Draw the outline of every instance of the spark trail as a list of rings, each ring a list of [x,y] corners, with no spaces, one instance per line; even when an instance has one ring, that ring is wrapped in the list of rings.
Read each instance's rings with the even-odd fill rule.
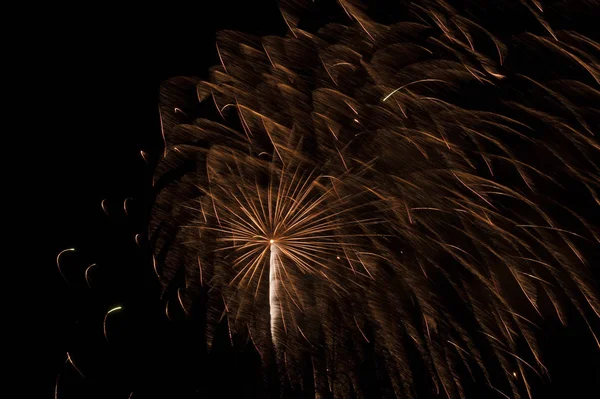
[[[273,343],[277,348],[278,325],[280,322],[281,314],[279,296],[279,281],[278,274],[281,273],[281,252],[273,240],[270,240],[270,250],[269,273],[269,301],[271,332]]]

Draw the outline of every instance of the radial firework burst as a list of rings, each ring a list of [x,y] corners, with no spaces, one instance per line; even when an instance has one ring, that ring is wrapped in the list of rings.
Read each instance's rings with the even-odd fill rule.
[[[465,397],[463,374],[484,382],[497,397],[531,396],[528,377],[548,373],[536,343],[535,322],[544,316],[566,322],[565,306],[572,303],[593,330],[590,319],[600,308],[586,269],[589,252],[600,243],[596,227],[552,194],[575,189],[584,204],[600,206],[597,132],[599,91],[598,43],[577,32],[553,28],[543,15],[556,15],[563,5],[524,0],[506,3],[507,12],[528,13],[540,29],[534,33],[503,31],[488,22],[475,0],[459,11],[443,1],[423,1],[406,6],[402,22],[387,25],[373,21],[360,1],[338,0],[344,19],[311,32],[301,29],[301,16],[311,12],[312,2],[281,2],[281,13],[290,31],[286,37],[256,37],[232,31],[219,32],[216,48],[221,64],[212,68],[209,81],[177,77],[162,84],[160,112],[166,149],[155,171],[156,197],[150,231],[156,258],[155,267],[167,295],[175,295],[186,312],[196,295],[207,295],[208,345],[219,322],[227,325],[232,343],[239,337],[250,339],[265,362],[276,362],[285,380],[302,386],[312,384],[317,396],[351,397],[368,391],[360,370],[371,350],[393,396],[414,398],[420,380],[444,397]],[[543,57],[553,67],[543,72],[529,67],[528,58]]]
[[[268,289],[268,306],[270,318],[264,330],[270,325],[271,339],[276,347],[289,329],[304,335],[294,312],[306,313],[306,292],[315,292],[315,279],[322,280],[336,297],[349,290],[344,287],[352,282],[343,274],[351,271],[364,276],[367,269],[357,272],[353,267],[351,259],[358,260],[362,254],[361,248],[373,248],[370,244],[360,243],[361,239],[373,240],[378,236],[368,228],[379,221],[374,218],[360,218],[366,211],[377,205],[375,200],[368,199],[368,191],[359,187],[358,173],[345,173],[337,177],[315,174],[308,164],[282,164],[274,160],[268,161],[257,160],[242,153],[238,154],[224,149],[209,154],[207,166],[208,189],[198,188],[203,193],[194,211],[201,215],[195,223],[186,227],[205,240],[213,240],[214,254],[230,265],[222,282],[227,284],[219,290],[230,290],[228,297],[239,297],[234,326],[241,320],[246,328],[247,319],[259,310],[245,311],[242,305],[248,293],[254,292],[253,301],[258,300],[264,276]]]

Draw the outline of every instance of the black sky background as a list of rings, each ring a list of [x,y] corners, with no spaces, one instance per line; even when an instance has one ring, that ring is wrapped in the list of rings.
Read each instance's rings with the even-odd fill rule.
[[[134,244],[134,234],[143,232],[152,169],[141,159],[140,150],[156,155],[161,151],[160,129],[157,108],[159,83],[168,77],[182,75],[207,76],[207,68],[219,62],[215,48],[215,32],[222,29],[232,29],[259,34],[285,34],[285,27],[274,1],[234,2],[221,1],[191,6],[163,5],[156,10],[120,9],[52,10],[39,39],[43,49],[37,56],[42,72],[38,75],[41,91],[36,100],[44,111],[41,140],[41,182],[47,198],[43,206],[48,221],[41,225],[43,237],[41,275],[44,287],[34,324],[43,349],[36,364],[41,364],[40,397],[53,397],[58,377],[58,398],[129,398],[174,398],[264,397],[260,364],[254,352],[233,353],[224,342],[218,345],[220,353],[204,356],[202,326],[192,321],[167,320],[149,257]],[[536,398],[592,398],[600,395],[600,352],[582,321],[573,316],[566,330],[553,321],[544,326],[546,339],[541,342],[553,383],[535,384]],[[62,263],[69,285],[63,280],[55,265],[55,257],[61,250],[74,246],[78,251],[64,255]],[[109,345],[103,338],[102,323],[106,312],[117,305],[124,308],[110,315],[108,321]],[[92,289],[87,287],[82,274],[91,263],[98,264],[90,270]],[[123,215],[122,202],[131,197],[129,219]],[[65,361],[67,350],[84,377]],[[105,198],[108,216],[102,210],[100,204]]]

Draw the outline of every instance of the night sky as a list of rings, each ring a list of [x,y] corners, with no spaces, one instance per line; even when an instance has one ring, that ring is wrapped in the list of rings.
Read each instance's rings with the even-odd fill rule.
[[[203,323],[173,315],[174,321],[167,320],[148,249],[142,237],[140,250],[136,245],[133,236],[144,231],[150,204],[149,197],[152,169],[140,156],[141,149],[155,157],[161,150],[160,127],[157,109],[159,83],[169,77],[183,75],[207,77],[207,68],[219,62],[215,47],[215,31],[233,29],[260,35],[285,34],[286,30],[275,3],[270,1],[227,2],[211,2],[211,7],[165,4],[154,10],[110,8],[80,10],[71,18],[69,10],[52,10],[52,21],[40,39],[46,52],[40,55],[40,62],[49,64],[45,79],[49,95],[40,106],[45,108],[45,123],[52,128],[43,133],[43,162],[41,166],[46,193],[43,245],[43,264],[38,264],[45,286],[35,323],[44,354],[39,360],[43,367],[42,380],[35,383],[42,391],[40,397],[53,397],[58,376],[58,398],[129,398],[175,398],[266,397],[274,393],[265,391],[259,357],[248,345],[248,350],[233,352],[224,338],[218,341],[211,355],[204,354]],[[553,382],[543,383],[531,378],[535,398],[591,398],[600,395],[600,352],[583,321],[574,315],[565,329],[552,319],[542,326],[546,338],[539,341]],[[61,263],[69,285],[64,281],[55,265],[55,257],[61,250],[73,247],[77,251],[64,254]],[[123,308],[107,317],[108,344],[103,335],[103,320],[107,311],[118,306]],[[91,289],[86,284],[83,272],[93,263],[90,273]],[[581,31],[592,30],[583,16],[579,15]],[[129,218],[124,215],[122,201],[132,197],[128,204]],[[584,215],[592,221],[596,210],[583,209]],[[67,351],[83,376],[67,360]],[[109,216],[100,208],[103,199]],[[589,263],[597,269],[597,257]],[[575,199],[572,208],[578,211]]]

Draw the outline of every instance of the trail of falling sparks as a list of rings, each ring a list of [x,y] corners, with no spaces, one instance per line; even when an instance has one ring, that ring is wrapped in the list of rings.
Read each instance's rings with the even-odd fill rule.
[[[559,42],[525,32],[502,36],[486,25],[467,1],[464,16],[441,0],[424,0],[407,8],[410,21],[391,24],[372,22],[357,1],[337,2],[350,19],[310,34],[303,31],[298,13],[303,1],[281,0],[281,15],[290,32],[286,37],[257,38],[231,31],[219,33],[216,49],[220,61],[207,82],[190,82],[196,100],[214,109],[215,119],[201,118],[176,81],[165,84],[161,108],[161,134],[174,159],[142,155],[159,163],[154,181],[172,174],[179,177],[159,186],[148,243],[155,246],[152,266],[164,289],[167,318],[172,303],[189,306],[188,297],[199,291],[208,298],[208,323],[214,331],[221,320],[226,323],[231,342],[236,334],[245,334],[267,363],[271,350],[291,383],[300,360],[316,347],[324,351],[325,364],[310,352],[316,396],[332,391],[335,399],[348,396],[343,390],[359,380],[352,365],[361,355],[357,342],[372,344],[389,365],[390,382],[397,397],[415,397],[409,355],[402,351],[405,339],[419,351],[437,393],[453,398],[464,394],[456,364],[462,362],[471,376],[483,371],[487,384],[505,398],[532,394],[526,374],[547,375],[536,340],[536,322],[556,315],[562,324],[566,321],[562,298],[576,307],[598,342],[587,313],[598,315],[598,299],[587,279],[585,246],[599,242],[595,226],[573,213],[578,229],[561,226],[563,217],[544,198],[574,182],[586,187],[587,200],[598,202],[597,143],[589,108],[580,98],[597,98],[597,69],[588,50],[598,44],[579,34],[548,26],[538,2],[519,1]],[[573,68],[556,69],[556,79],[550,82],[536,70],[520,70],[520,63],[503,68],[508,57],[518,57],[521,39],[535,55],[551,53]],[[452,317],[456,311],[468,312],[470,321]],[[185,290],[176,287],[183,264]],[[487,367],[493,363],[501,370],[497,377]],[[193,167],[181,172],[179,161]],[[546,295],[552,306],[542,306]]]

